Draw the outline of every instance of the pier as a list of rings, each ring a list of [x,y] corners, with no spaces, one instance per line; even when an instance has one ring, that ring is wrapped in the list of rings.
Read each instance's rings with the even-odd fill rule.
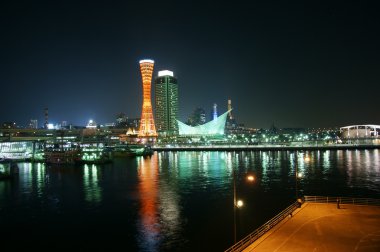
[[[380,251],[380,200],[309,196],[305,196],[305,202],[298,208],[294,208],[289,211],[285,211],[281,213],[281,220],[272,225],[273,221],[280,217],[277,216],[259,228],[260,232],[254,232],[243,239],[227,250],[225,252],[236,251],[254,252],[269,251],[275,251],[279,252],[292,251]]]

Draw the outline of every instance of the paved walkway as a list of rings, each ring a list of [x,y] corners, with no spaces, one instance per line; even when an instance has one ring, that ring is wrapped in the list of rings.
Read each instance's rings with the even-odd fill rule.
[[[380,251],[380,207],[370,206],[342,205],[338,210],[336,204],[310,203],[304,203],[302,207],[294,212],[292,217],[289,216],[269,232],[251,245],[245,251],[264,252],[293,252],[310,251],[317,252],[324,251],[328,252],[335,251],[341,252],[354,251],[376,252]]]

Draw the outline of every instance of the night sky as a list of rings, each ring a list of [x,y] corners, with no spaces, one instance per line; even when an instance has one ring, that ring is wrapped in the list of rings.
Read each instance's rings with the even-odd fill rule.
[[[38,119],[41,127],[44,120],[44,108],[49,107],[49,122],[58,123],[64,120],[75,125],[85,125],[90,118],[99,123],[114,122],[118,113],[123,112],[130,117],[140,117],[142,101],[142,86],[138,63],[140,59],[149,58],[155,60],[155,77],[158,70],[168,69],[173,71],[179,82],[180,119],[185,120],[196,107],[202,107],[209,113],[216,102],[220,113],[227,110],[227,100],[231,98],[236,119],[247,126],[258,128],[269,128],[273,123],[278,127],[330,127],[354,124],[380,124],[379,102],[380,86],[380,19],[379,8],[374,1],[261,1],[242,2],[238,1],[203,1],[199,2],[187,1],[107,1],[8,1],[0,7],[1,34],[0,45],[0,79],[1,87],[0,110],[0,122],[15,121],[21,125],[27,125],[30,119]]]

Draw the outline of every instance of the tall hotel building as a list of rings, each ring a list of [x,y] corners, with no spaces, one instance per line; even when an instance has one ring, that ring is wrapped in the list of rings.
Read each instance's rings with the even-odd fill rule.
[[[141,118],[139,131],[138,136],[141,137],[156,137],[157,135],[153,115],[151,101],[151,83],[153,71],[154,64],[153,60],[146,59],[140,61],[140,70],[142,78],[143,90],[143,102]]]
[[[157,130],[160,135],[173,135],[178,134],[178,125],[177,121],[178,117],[178,87],[177,80],[174,76],[172,71],[165,70],[158,72],[158,76],[155,80],[155,114],[156,126]]]

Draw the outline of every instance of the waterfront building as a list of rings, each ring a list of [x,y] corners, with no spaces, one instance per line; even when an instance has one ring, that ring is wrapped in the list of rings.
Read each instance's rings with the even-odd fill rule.
[[[178,124],[179,131],[179,135],[184,136],[219,136],[224,135],[225,128],[227,116],[229,112],[228,110],[227,112],[216,118],[216,119],[202,125],[195,126],[193,127],[185,124],[177,120]]]
[[[155,78],[155,119],[157,132],[161,135],[173,135],[177,134],[178,130],[178,125],[176,120],[178,119],[178,85],[177,80],[174,76],[173,72],[168,70],[158,71],[158,77]]]
[[[154,121],[152,108],[151,101],[151,83],[153,71],[154,64],[153,60],[146,59],[139,62],[140,66],[140,71],[142,76],[143,92],[143,101],[141,117],[140,126],[138,136],[141,137],[156,137],[157,134]]]
[[[349,126],[341,127],[340,130],[342,138],[348,138],[346,139],[353,138],[379,138],[380,136],[380,125],[353,125]]]

